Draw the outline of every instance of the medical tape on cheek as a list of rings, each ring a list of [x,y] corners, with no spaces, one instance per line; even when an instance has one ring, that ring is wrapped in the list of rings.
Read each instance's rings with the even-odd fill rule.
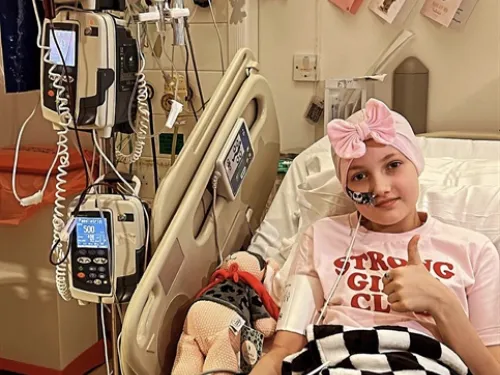
[[[345,190],[346,190],[347,194],[356,204],[367,205],[374,205],[376,196],[374,193],[370,192],[355,192],[350,189],[346,186]]]
[[[323,292],[321,284],[318,278],[305,275],[291,275],[288,279],[284,289],[279,318],[277,325],[276,330],[282,330],[295,332],[301,334],[305,334],[306,327],[311,323],[318,310],[321,306],[324,300]]]

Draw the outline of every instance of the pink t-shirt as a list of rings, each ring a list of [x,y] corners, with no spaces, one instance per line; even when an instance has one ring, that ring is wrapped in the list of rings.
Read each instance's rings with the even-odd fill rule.
[[[439,339],[439,334],[433,318],[429,315],[396,312],[391,309],[383,290],[382,276],[389,270],[406,264],[408,243],[415,234],[420,234],[418,247],[421,258],[432,275],[453,290],[478,334],[487,346],[500,345],[500,262],[497,250],[486,236],[470,230],[446,224],[425,214],[426,220],[422,226],[409,232],[395,234],[370,231],[360,226],[346,270],[327,309],[324,323],[345,325],[357,327],[370,327],[378,325],[396,325],[409,327],[431,335]],[[344,264],[346,252],[351,240],[351,234],[357,223],[356,213],[319,220],[309,227],[303,235],[289,275],[305,275],[318,279],[322,289],[320,293],[326,299]],[[301,296],[297,295],[288,314],[300,314]],[[278,324],[280,330],[288,330],[300,333],[297,327],[287,327],[287,318]]]

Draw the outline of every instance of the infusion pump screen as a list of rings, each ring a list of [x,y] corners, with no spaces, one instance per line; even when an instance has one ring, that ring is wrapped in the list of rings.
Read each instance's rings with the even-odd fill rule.
[[[61,58],[61,52],[63,58],[64,58],[64,62],[67,67],[75,67],[76,51],[76,31],[66,30],[54,30],[54,32],[50,31],[50,59],[51,63],[58,65],[63,65],[63,59]],[[53,38],[55,33],[56,40]]]
[[[93,217],[78,217],[77,219],[76,227],[77,247],[82,248],[86,248],[109,249],[109,243],[107,229],[107,223],[106,219]]]

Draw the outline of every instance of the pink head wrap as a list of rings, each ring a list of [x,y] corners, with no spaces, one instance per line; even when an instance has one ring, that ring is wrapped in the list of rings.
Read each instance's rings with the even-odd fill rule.
[[[414,164],[419,175],[424,170],[424,159],[415,135],[408,121],[401,115],[391,110],[381,101],[374,99],[369,99],[364,110],[358,111],[346,120],[336,119],[331,121],[327,126],[327,133],[332,146],[332,154],[337,176],[345,189],[348,170],[353,159],[362,157],[366,152],[366,146],[364,142],[371,139],[380,144],[390,145],[399,151]]]

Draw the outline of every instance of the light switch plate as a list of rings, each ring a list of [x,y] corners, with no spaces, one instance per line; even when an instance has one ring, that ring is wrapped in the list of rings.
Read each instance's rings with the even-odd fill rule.
[[[293,81],[317,81],[317,56],[313,54],[295,54],[293,60]]]

